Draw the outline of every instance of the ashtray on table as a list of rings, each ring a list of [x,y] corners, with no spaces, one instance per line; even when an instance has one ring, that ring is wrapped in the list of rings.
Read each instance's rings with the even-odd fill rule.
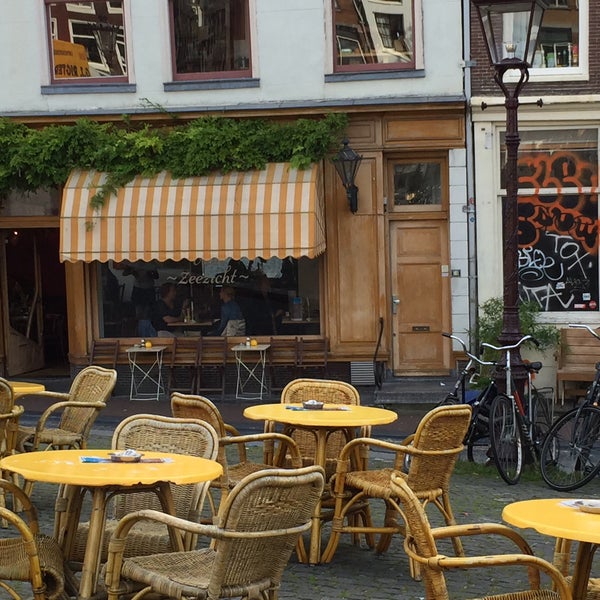
[[[140,462],[141,458],[143,457],[143,453],[138,452],[134,450],[129,449],[124,451],[114,452],[109,453],[110,458],[112,462],[129,463]]]
[[[316,400],[308,400],[304,402],[303,403],[303,408],[310,410],[318,410],[323,409],[324,403]]]

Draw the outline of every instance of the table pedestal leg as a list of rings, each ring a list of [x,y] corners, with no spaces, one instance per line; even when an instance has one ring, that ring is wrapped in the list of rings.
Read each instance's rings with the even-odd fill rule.
[[[579,542],[578,549],[574,566],[572,582],[572,588],[573,600],[585,600],[587,596],[587,590],[588,582],[594,555],[598,545],[588,542]]]

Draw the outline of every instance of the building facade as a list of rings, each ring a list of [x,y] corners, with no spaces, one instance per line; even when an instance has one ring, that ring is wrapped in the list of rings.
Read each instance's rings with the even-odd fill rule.
[[[305,171],[288,197],[295,207],[284,209],[282,187],[291,188],[289,165],[268,165],[264,173],[212,174],[186,183],[165,173],[145,179],[142,174],[113,193],[105,207],[118,222],[118,234],[89,226],[88,204],[104,175],[91,169],[74,170],[59,190],[9,194],[0,207],[2,297],[0,329],[0,357],[4,374],[14,375],[38,368],[63,351],[73,369],[87,362],[93,339],[118,338],[128,344],[157,331],[148,307],[157,301],[160,284],[176,282],[178,297],[192,305],[194,321],[210,322],[203,335],[216,334],[211,322],[220,315],[219,290],[224,285],[234,286],[251,334],[263,340],[274,334],[327,337],[335,376],[351,378],[352,365],[371,365],[375,352],[395,375],[444,374],[454,368],[453,352],[441,331],[464,332],[470,328],[469,280],[474,280],[470,248],[473,224],[468,192],[462,24],[469,14],[459,0],[288,0],[88,0],[83,2],[26,0],[5,8],[0,26],[5,47],[0,70],[8,84],[0,88],[0,115],[35,128],[72,124],[81,117],[104,123],[122,122],[124,114],[132,123],[163,127],[174,116],[180,124],[208,115],[282,122],[324,118],[331,113],[348,114],[347,140],[363,158],[357,175],[358,209],[350,212],[345,191],[329,158]],[[212,228],[233,231],[231,241],[193,228],[185,218],[193,214],[206,222],[209,189],[226,204],[229,189],[256,198],[242,210],[214,210]],[[250,328],[265,279],[281,320]],[[150,198],[187,197],[184,204],[173,203],[162,235]],[[305,221],[318,233],[306,245],[290,243],[291,232]],[[273,213],[255,225],[267,188],[273,199]],[[52,327],[64,327],[66,338],[58,350],[48,344]],[[239,213],[255,219],[237,221]],[[287,226],[280,216],[289,211]]]
[[[598,131],[600,38],[598,32],[600,13],[597,4],[583,0],[551,0],[542,23],[538,48],[529,79],[522,92],[518,116],[521,143],[519,150],[519,273],[521,299],[535,301],[542,311],[541,320],[562,327],[570,323],[597,324],[599,307],[598,242]],[[473,17],[471,24],[472,91],[471,104],[475,161],[477,232],[478,293],[480,301],[502,296],[502,243],[501,200],[505,192],[503,139],[506,115],[503,95],[494,81],[479,25]],[[554,383],[554,369],[545,369],[547,382]],[[547,356],[547,364],[552,368],[553,356]],[[507,35],[513,24],[506,22]]]

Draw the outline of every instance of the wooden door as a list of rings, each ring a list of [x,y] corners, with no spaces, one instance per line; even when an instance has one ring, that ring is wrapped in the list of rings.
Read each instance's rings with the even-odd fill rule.
[[[42,333],[42,307],[40,262],[35,231],[26,229],[17,231],[9,230],[0,230],[0,268],[1,296],[3,325],[7,375],[11,376],[42,368],[44,364],[44,351]]]
[[[441,333],[450,329],[450,291],[447,220],[390,221],[390,258],[392,290],[393,370],[395,375],[428,375],[447,374],[449,370],[449,357]]]

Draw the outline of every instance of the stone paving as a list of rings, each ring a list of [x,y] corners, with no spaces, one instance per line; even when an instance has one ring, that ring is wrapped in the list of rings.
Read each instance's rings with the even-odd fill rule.
[[[312,566],[297,563],[294,556],[285,572],[279,596],[280,600],[326,600],[349,599],[396,600],[400,599],[417,600],[424,597],[423,584],[410,578],[401,538],[394,539],[388,552],[380,556],[368,549],[351,545],[350,536],[344,535],[331,564]],[[497,475],[493,467],[475,470],[461,460],[452,479],[452,503],[458,523],[483,522],[501,522],[502,507],[513,501],[541,497],[558,497],[557,493],[547,487],[537,474],[527,474],[523,481],[514,486],[508,486]],[[487,593],[496,593],[517,589],[520,583],[525,585],[526,575],[524,569],[504,568],[491,570],[460,570],[447,575],[451,598],[472,598]],[[141,404],[131,408],[131,403],[120,406],[114,401],[112,412],[99,420],[93,430],[89,447],[109,447],[111,431],[117,421],[131,412],[159,412],[168,415],[168,405],[157,403],[142,408]],[[35,484],[33,498],[40,512],[42,531],[52,532],[53,506],[57,487],[47,484]],[[513,551],[513,547],[500,540],[469,538],[463,541],[469,554],[488,554],[503,551]],[[537,534],[531,530],[524,530],[523,534],[538,556],[552,559],[554,540]],[[600,478],[580,490],[559,496],[575,498],[600,496]],[[244,428],[248,423],[241,419],[242,407],[229,405],[223,409],[229,414],[227,420]],[[421,415],[415,413],[401,417],[402,429],[411,428]],[[431,508],[428,512],[433,525],[441,525],[437,511]],[[371,458],[371,464],[388,461],[386,455],[379,454]],[[452,554],[452,549],[449,545],[440,547],[441,552]],[[389,429],[378,437],[395,438]],[[326,544],[329,528],[326,524],[322,541]],[[382,512],[374,507],[375,517]]]

